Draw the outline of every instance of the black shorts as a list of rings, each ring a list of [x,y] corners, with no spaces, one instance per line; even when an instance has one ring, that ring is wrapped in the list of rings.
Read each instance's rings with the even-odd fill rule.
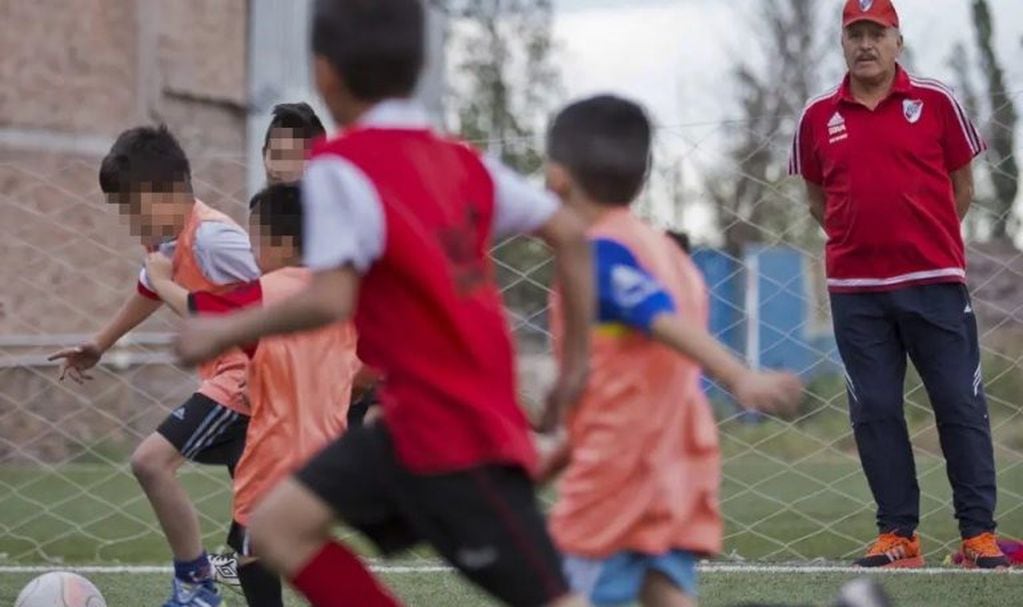
[[[486,465],[453,473],[421,475],[411,473],[397,461],[389,434],[381,422],[353,429],[319,453],[296,475],[299,481],[330,505],[343,521],[368,536],[384,554],[392,554],[423,541],[475,583],[508,605],[526,607],[545,605],[569,593],[559,557],[547,533],[545,522],[535,497],[533,484],[524,470],[512,466]]]
[[[243,452],[249,417],[232,410],[199,393],[195,393],[190,399],[171,413],[160,425],[156,431],[170,442],[187,460],[202,464],[225,465],[232,474]]]

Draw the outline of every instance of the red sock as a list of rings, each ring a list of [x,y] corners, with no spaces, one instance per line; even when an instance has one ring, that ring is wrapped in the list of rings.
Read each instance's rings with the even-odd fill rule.
[[[314,607],[348,607],[355,605],[362,607],[398,607],[399,603],[382,587],[356,556],[338,543],[328,542],[296,575],[292,581],[293,586],[305,595]]]

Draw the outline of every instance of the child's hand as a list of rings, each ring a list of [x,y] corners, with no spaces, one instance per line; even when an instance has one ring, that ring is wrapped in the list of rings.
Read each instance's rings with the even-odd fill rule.
[[[78,346],[59,351],[49,356],[46,360],[51,361],[61,360],[59,381],[63,381],[67,377],[79,384],[94,378],[85,372],[96,365],[103,355],[103,351],[93,342],[84,342]]]
[[[788,373],[771,373],[749,372],[736,383],[733,389],[733,393],[740,404],[745,408],[780,415],[785,415],[793,413],[797,410],[801,399],[803,384],[797,377]]]
[[[553,481],[568,465],[571,453],[567,437],[562,434],[554,437],[548,435],[538,434],[533,437],[540,458],[533,476],[534,482],[538,485],[544,485]]]
[[[164,281],[171,280],[173,271],[173,263],[171,258],[158,251],[147,254],[145,265],[148,277],[153,281]]]
[[[545,404],[541,411],[538,419],[534,421],[534,430],[540,433],[549,433],[555,431],[561,424],[567,411],[579,400],[586,389],[589,375],[589,366],[580,369],[568,370],[563,370],[548,396]]]

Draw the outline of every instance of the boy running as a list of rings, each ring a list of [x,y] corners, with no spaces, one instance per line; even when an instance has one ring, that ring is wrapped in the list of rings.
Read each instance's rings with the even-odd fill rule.
[[[179,339],[179,353],[185,362],[202,361],[230,347],[269,335],[317,328],[355,315],[360,357],[387,377],[382,393],[383,420],[348,432],[270,493],[250,519],[250,530],[257,553],[285,576],[317,607],[396,605],[355,555],[331,538],[336,517],[363,532],[386,554],[426,541],[470,579],[507,604],[526,606],[567,604],[569,591],[537,504],[529,474],[536,463],[528,421],[517,404],[511,341],[488,252],[496,238],[524,232],[536,233],[553,247],[565,301],[565,357],[550,408],[558,412],[574,400],[586,382],[592,299],[589,247],[576,217],[558,208],[556,200],[497,163],[486,163],[469,147],[433,134],[424,111],[411,100],[423,63],[424,9],[418,0],[323,0],[315,4],[312,40],[316,84],[335,118],[347,130],[315,151],[303,181],[306,233],[304,260],[315,273],[308,290],[277,304],[214,319],[191,319]]]
[[[254,557],[246,528],[253,506],[273,487],[344,431],[352,381],[359,364],[355,354],[356,338],[352,324],[332,324],[317,331],[263,339],[245,349],[251,360],[248,386],[251,414],[244,452],[238,464],[234,484],[233,523],[228,542],[240,557],[238,576],[249,607],[283,607],[280,577],[264,569]],[[171,261],[160,253],[150,254],[146,268],[154,288],[165,302],[183,317],[192,314],[216,314],[250,306],[271,305],[307,287],[312,274],[300,265],[302,215],[299,188],[293,184],[272,185],[256,195],[251,202],[250,234],[263,275],[259,280],[222,294],[201,291],[190,293],[171,280]]]
[[[565,570],[573,589],[598,606],[628,604],[638,600],[647,605],[682,607],[695,604],[697,557],[721,550],[722,526],[718,505],[720,466],[716,423],[699,385],[702,368],[722,382],[743,406],[772,412],[796,404],[800,394],[800,381],[789,375],[756,373],[746,369],[706,332],[708,305],[705,287],[697,268],[672,238],[656,230],[632,214],[628,208],[642,188],[649,169],[651,128],[644,111],[634,103],[605,95],[573,104],[557,115],[548,134],[548,185],[587,223],[596,265],[598,320],[592,335],[592,379],[581,401],[568,415],[567,445],[543,464],[540,477],[545,479],[567,464],[549,524],[556,543],[565,555]],[[553,319],[563,304],[556,293],[552,298]],[[561,346],[562,326],[553,324],[556,345]]]
[[[131,231],[148,249],[156,249],[173,260],[173,280],[187,289],[220,292],[259,276],[247,234],[232,219],[197,200],[192,191],[189,161],[173,135],[164,126],[133,128],[121,134],[102,163],[99,175],[101,189],[129,222]],[[198,517],[176,473],[185,460],[226,466],[232,474],[243,449],[248,417],[248,404],[243,393],[248,369],[246,357],[235,348],[199,367],[200,387],[192,397],[169,415],[162,424],[137,447],[131,458],[132,470],[149,500],[175,557],[172,595],[165,606],[220,605],[207,554],[202,548]],[[62,359],[61,379],[69,377],[80,384],[109,348],[160,308],[161,302],[143,268],[135,291],[115,316],[91,341],[53,354],[49,360]]]

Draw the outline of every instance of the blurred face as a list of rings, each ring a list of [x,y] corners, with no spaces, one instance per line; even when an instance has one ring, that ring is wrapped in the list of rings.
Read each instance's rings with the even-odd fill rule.
[[[250,240],[253,246],[257,262],[262,273],[268,273],[287,266],[294,265],[299,254],[293,238],[289,236],[280,237],[272,235],[268,227],[261,222],[258,212],[250,215],[249,226]]]
[[[153,188],[143,185],[139,191],[132,192],[124,196],[111,196],[109,201],[117,203],[120,216],[128,221],[130,232],[133,236],[138,237],[144,246],[151,247],[165,241],[176,239],[187,221],[194,198],[186,183],[174,184],[174,191],[153,191]]]
[[[287,128],[272,128],[270,134],[268,144],[264,154],[264,160],[267,182],[272,184],[294,182],[301,179],[308,154],[310,142],[300,136],[295,129]]]
[[[843,30],[842,43],[845,58],[852,78],[862,82],[870,83],[883,81],[895,73],[897,61],[903,48],[903,38],[896,28],[887,28],[871,21],[860,21],[850,25]]]

